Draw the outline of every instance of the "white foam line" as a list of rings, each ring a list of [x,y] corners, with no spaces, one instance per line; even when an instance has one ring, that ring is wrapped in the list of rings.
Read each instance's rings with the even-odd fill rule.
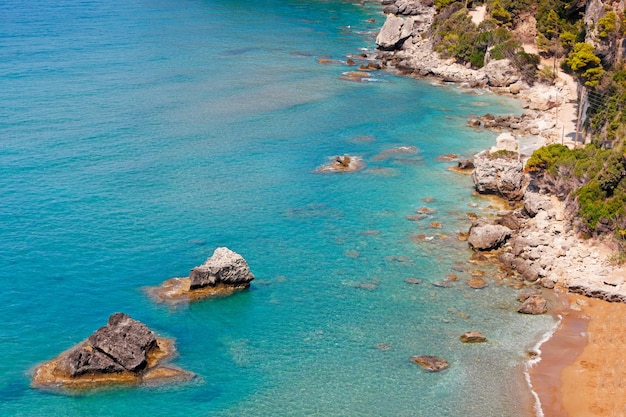
[[[558,315],[558,320],[552,328],[547,332],[543,336],[531,349],[533,351],[538,353],[536,357],[528,360],[527,359],[524,373],[525,379],[531,391],[531,393],[535,400],[534,408],[536,417],[545,417],[542,408],[540,399],[536,391],[534,390],[530,376],[530,369],[535,365],[541,361],[541,351],[540,347],[552,337],[558,328],[562,321],[562,316]]]

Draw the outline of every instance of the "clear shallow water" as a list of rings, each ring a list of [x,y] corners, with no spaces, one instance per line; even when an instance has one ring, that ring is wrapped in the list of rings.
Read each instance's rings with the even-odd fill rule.
[[[524,389],[514,375],[527,345],[552,324],[550,318],[516,316],[513,291],[493,285],[477,292],[465,286],[466,272],[450,289],[431,286],[452,272],[452,263],[468,259],[468,249],[453,236],[470,225],[465,215],[489,204],[472,196],[470,178],[452,173],[436,157],[445,153],[470,154],[493,144],[495,134],[470,130],[464,126],[468,114],[519,111],[506,99],[375,73],[376,82],[354,83],[339,78],[350,66],[317,64],[318,57],[341,59],[373,46],[372,34],[382,23],[378,5],[335,1],[66,1],[8,2],[0,4],[0,276],[4,290],[0,295],[0,351],[0,414],[32,416],[102,415],[329,416],[521,416],[515,393]],[[71,397],[29,389],[30,369],[90,335],[115,311],[124,311],[164,335],[176,338],[180,355],[173,363],[200,375],[193,383],[171,387],[122,389]],[[220,245],[243,254],[257,278],[249,292],[176,309],[154,304],[142,290],[203,262]],[[361,155],[367,164],[363,172],[341,175],[317,175],[314,170],[335,154]],[[439,374],[425,374],[407,359],[416,354],[436,354],[451,361],[451,369]],[[461,345],[457,336],[469,329],[481,329],[491,342],[480,346]],[[414,223],[405,218],[424,204],[436,210],[433,217]],[[417,146],[418,154],[380,154],[397,146]],[[448,234],[449,240],[416,241],[410,236]],[[421,286],[404,283],[409,276],[423,279]],[[428,228],[431,221],[441,221],[443,229]],[[391,350],[375,349],[380,342],[391,345]]]

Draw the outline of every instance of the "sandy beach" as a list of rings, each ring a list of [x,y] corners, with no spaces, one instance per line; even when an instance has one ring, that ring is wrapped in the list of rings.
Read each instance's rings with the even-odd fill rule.
[[[577,295],[568,294],[565,298],[566,305],[558,312],[562,317],[559,327],[551,338],[541,346],[541,360],[532,368],[530,373],[533,387],[540,399],[542,412],[545,417],[618,417],[626,415],[626,369],[623,353],[626,348],[626,323],[623,319],[626,315],[626,303],[612,303]]]

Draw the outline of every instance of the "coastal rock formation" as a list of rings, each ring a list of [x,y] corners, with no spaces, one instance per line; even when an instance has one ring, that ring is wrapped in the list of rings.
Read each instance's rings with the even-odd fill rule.
[[[211,257],[207,259],[203,265],[195,267],[190,271],[189,277],[191,281],[190,289],[195,289],[208,286],[215,286],[219,284],[234,286],[247,286],[255,278],[250,272],[249,266],[242,256],[225,247],[220,247],[216,249]]]
[[[527,182],[526,178],[523,172],[523,162],[518,158],[513,158],[507,153],[501,155],[497,152],[493,154],[487,151],[484,151],[476,155],[474,162],[475,168],[472,176],[477,192],[484,194],[494,194],[505,198],[509,200],[518,200],[522,198]]]
[[[466,343],[482,343],[487,341],[487,338],[479,331],[469,331],[464,333],[460,336],[460,338],[461,342]]]
[[[365,166],[361,158],[356,156],[351,156],[345,155],[343,156],[335,156],[331,157],[329,163],[317,169],[316,172],[321,173],[346,172],[352,172],[361,170]]]
[[[215,250],[212,256],[207,259],[204,264],[191,269],[189,277],[183,278],[172,278],[165,281],[159,286],[147,288],[147,292],[156,300],[160,302],[170,302],[193,301],[206,298],[225,296],[248,288],[254,276],[250,271],[249,266],[243,257],[227,248],[221,247]]]
[[[495,249],[499,247],[508,239],[511,234],[511,229],[505,226],[486,223],[484,222],[477,222],[471,226],[469,231],[468,244],[474,249],[483,251]]]
[[[61,387],[82,389],[111,384],[136,384],[149,381],[154,382],[169,380],[189,379],[193,375],[177,368],[160,366],[160,363],[174,352],[173,341],[157,337],[147,326],[123,313],[116,313],[109,317],[107,325],[100,328],[86,340],[52,360],[44,363],[36,368],[33,378],[33,384],[37,387]]]
[[[410,360],[425,369],[432,372],[437,372],[445,369],[449,367],[449,363],[445,360],[441,358],[435,356],[423,355],[418,356],[414,356],[410,357]]]
[[[531,295],[524,301],[517,311],[524,314],[537,315],[546,313],[548,310],[547,306],[547,302],[544,298],[539,295]]]

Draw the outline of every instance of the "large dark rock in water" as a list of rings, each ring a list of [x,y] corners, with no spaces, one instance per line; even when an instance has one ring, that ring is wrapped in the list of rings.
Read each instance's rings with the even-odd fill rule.
[[[191,281],[190,289],[195,289],[207,286],[215,286],[219,284],[223,284],[235,286],[247,285],[255,278],[250,272],[248,264],[242,256],[224,247],[221,247],[216,249],[211,257],[207,259],[203,265],[193,268],[190,273],[189,277]]]
[[[100,328],[86,340],[50,361],[44,363],[35,370],[33,384],[38,387],[50,387],[91,388],[103,385],[126,383],[135,384],[150,380],[151,381],[178,379],[188,379],[192,374],[173,367],[161,367],[160,362],[174,352],[174,345],[172,341],[158,337],[144,324],[123,313],[116,313],[109,317],[107,325]]]

